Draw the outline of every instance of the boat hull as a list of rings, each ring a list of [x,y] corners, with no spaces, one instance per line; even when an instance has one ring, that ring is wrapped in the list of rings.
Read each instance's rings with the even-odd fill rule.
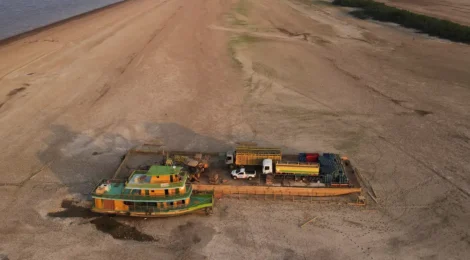
[[[202,203],[198,203],[193,205],[189,205],[185,207],[173,208],[160,209],[152,208],[152,210],[146,211],[126,211],[118,210],[102,209],[94,207],[91,208],[91,211],[97,213],[111,215],[133,216],[138,217],[169,217],[183,215],[193,213],[199,211],[205,210],[206,214],[210,214],[212,212],[213,204],[213,199],[212,195],[202,195],[198,196],[192,196],[192,200],[203,199],[207,201],[208,197],[211,200],[207,202]]]

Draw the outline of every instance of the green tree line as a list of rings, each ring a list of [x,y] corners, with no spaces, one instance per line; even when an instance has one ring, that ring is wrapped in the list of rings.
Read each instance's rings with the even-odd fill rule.
[[[415,29],[423,33],[449,40],[459,42],[470,44],[470,27],[455,23],[450,21],[415,13],[390,6],[370,0],[334,0],[333,5],[362,8],[358,10],[352,11],[351,14],[358,18],[365,19],[371,18],[380,21],[396,23],[405,27]]]

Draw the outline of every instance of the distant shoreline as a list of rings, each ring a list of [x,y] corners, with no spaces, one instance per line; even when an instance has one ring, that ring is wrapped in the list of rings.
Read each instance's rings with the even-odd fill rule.
[[[20,40],[29,36],[34,35],[41,32],[61,25],[66,23],[86,16],[92,14],[102,11],[106,9],[115,7],[128,1],[129,0],[122,0],[119,2],[114,3],[99,8],[76,15],[70,17],[62,20],[57,21],[47,25],[41,26],[37,28],[14,35],[0,40],[0,47],[8,44],[15,41]]]

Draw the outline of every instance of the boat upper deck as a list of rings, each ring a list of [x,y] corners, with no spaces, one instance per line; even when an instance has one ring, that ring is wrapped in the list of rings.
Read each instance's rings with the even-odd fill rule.
[[[156,196],[150,195],[142,195],[139,190],[125,189],[125,183],[119,182],[115,182],[107,180],[103,180],[96,188],[92,195],[93,198],[107,199],[116,200],[123,200],[127,201],[140,202],[144,201],[149,202],[166,202],[178,200],[184,200],[190,197],[192,192],[192,185],[187,185],[184,193],[178,194],[168,194]]]
[[[102,180],[92,194],[94,198],[103,198],[115,200],[137,201],[164,202],[174,200],[183,200],[189,198],[192,191],[192,187],[186,184],[188,177],[187,172],[182,171],[182,167],[172,166],[151,165],[148,170],[134,170],[130,176],[126,179],[119,180]]]
[[[145,171],[137,170],[133,172],[124,188],[127,189],[155,190],[168,189],[175,189],[184,187],[188,177],[187,172],[179,175],[173,175],[176,176],[168,181],[158,181],[159,176],[152,175]]]

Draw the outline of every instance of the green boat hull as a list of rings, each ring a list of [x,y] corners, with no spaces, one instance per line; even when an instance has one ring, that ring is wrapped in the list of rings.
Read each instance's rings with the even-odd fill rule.
[[[91,211],[102,214],[121,215],[125,216],[148,217],[169,217],[181,215],[188,214],[198,211],[205,210],[206,214],[210,214],[212,212],[213,204],[213,194],[202,194],[200,195],[191,195],[191,203],[182,207],[174,208],[167,208],[147,207],[144,209],[124,211],[111,210],[105,209],[99,209],[93,206],[91,209]]]

